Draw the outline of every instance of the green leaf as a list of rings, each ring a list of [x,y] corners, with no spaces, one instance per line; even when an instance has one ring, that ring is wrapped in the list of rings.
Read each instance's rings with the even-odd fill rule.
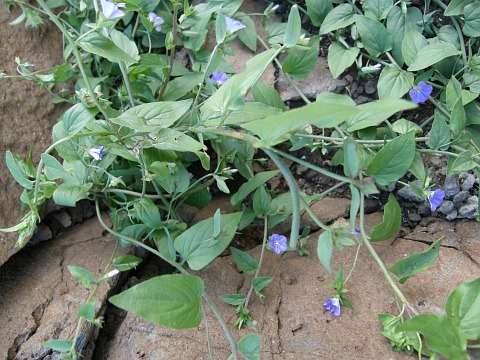
[[[61,120],[63,124],[63,129],[67,135],[72,136],[78,133],[90,122],[95,120],[95,116],[96,112],[84,106],[82,103],[78,103],[67,110],[63,115]]]
[[[406,13],[404,14],[400,6],[394,6],[390,11],[387,17],[387,29],[392,37],[393,39],[393,44],[392,55],[400,66],[403,65],[404,60],[402,53],[402,46],[403,40],[408,33],[413,30],[420,32],[423,30],[418,23],[422,23],[423,15],[419,8],[412,6],[408,7]]]
[[[239,341],[238,346],[238,350],[244,355],[247,360],[260,360],[261,348],[261,341],[260,336],[254,333],[251,333],[246,335]]]
[[[131,312],[153,323],[176,329],[184,329],[197,327],[200,323],[202,319],[202,312],[200,308],[201,296],[204,291],[204,283],[199,277],[190,275],[176,274],[174,275],[168,275],[158,276],[143,282],[117,295],[110,297],[109,300],[112,304],[118,307]]]
[[[257,48],[257,33],[255,24],[251,18],[251,17],[238,11],[235,15],[236,19],[243,23],[247,27],[238,31],[238,36],[239,40],[245,44],[248,48],[254,52],[256,52]]]
[[[461,53],[452,44],[446,43],[434,43],[426,46],[420,49],[408,68],[409,71],[418,71],[426,68],[433,65],[442,60],[448,57],[458,55]]]
[[[320,29],[320,36],[336,30],[347,27],[355,22],[354,16],[354,12],[353,8],[351,4],[341,4],[328,13],[323,22]]]
[[[360,207],[360,193],[358,189],[352,184],[349,185],[349,186],[351,194],[350,215],[350,225],[351,229],[355,229],[355,224]]]
[[[355,15],[354,19],[363,44],[368,53],[373,57],[377,57],[392,49],[393,45],[393,40],[391,36],[383,24],[376,20],[371,19],[367,17],[359,15]]]
[[[380,21],[386,19],[389,12],[393,6],[393,0],[365,0],[363,4],[363,8],[366,16],[369,18]]]
[[[325,231],[321,233],[318,239],[317,250],[317,255],[320,261],[326,270],[330,273],[332,272],[330,265],[330,262],[333,250],[333,241],[331,231]]]
[[[327,59],[328,65],[334,79],[338,78],[343,72],[353,64],[360,50],[358,47],[352,47],[347,49],[342,42],[333,42],[330,46],[328,51],[328,55]]]
[[[402,285],[410,277],[430,267],[434,263],[438,256],[440,247],[440,240],[435,242],[424,251],[410,256],[397,262],[391,267],[388,270],[395,274],[400,279],[398,280]]]
[[[301,34],[301,21],[299,13],[298,6],[297,5],[293,5],[290,10],[284,37],[284,45],[288,48],[293,47],[297,42]]]
[[[267,24],[266,29],[267,39],[269,43],[269,44],[273,45],[275,44],[279,44],[283,42],[284,38],[285,31],[287,24],[285,23],[273,22],[275,23],[271,23]]]
[[[307,50],[294,47],[290,52],[285,60],[282,65],[282,69],[284,73],[288,74],[295,80],[304,80],[310,73],[313,69],[317,63],[318,59],[319,44],[320,38],[319,36],[315,36],[310,39],[310,49]]]
[[[116,118],[112,118],[109,120],[116,124],[127,127],[136,131],[151,132],[155,127],[162,128],[166,128],[171,126],[183,115],[187,112],[191,104],[191,100],[186,100],[184,101],[166,101],[142,104],[129,109]]]
[[[258,81],[252,89],[252,94],[254,98],[255,102],[263,103],[263,104],[280,109],[280,110],[285,111],[286,109],[285,105],[278,92],[271,85]],[[244,111],[242,109],[242,116]]]
[[[435,112],[435,115],[431,130],[429,134],[428,142],[428,146],[433,149],[438,149],[445,150],[450,142],[450,129],[440,112]]]
[[[474,0],[452,0],[448,5],[444,12],[445,17],[446,16],[456,16],[463,15],[465,6],[471,4],[476,1]]]
[[[95,321],[95,303],[93,302],[87,302],[81,306],[77,314],[78,317],[82,317],[91,322]]]
[[[404,71],[398,68],[398,66],[392,65],[386,65],[383,69],[380,75],[377,86],[378,90],[378,95],[380,99],[389,97],[394,98],[400,98],[404,95],[411,89],[414,82],[414,77],[413,73]]]
[[[111,39],[115,45],[125,53],[129,55],[129,56],[136,61],[132,62],[126,61],[126,66],[128,67],[134,63],[138,63],[140,59],[139,52],[135,42],[131,40],[125,35],[121,32],[114,29],[113,28],[110,32]]]
[[[51,340],[44,343],[43,346],[50,349],[61,352],[68,352],[72,347],[73,342],[70,340]]]
[[[413,122],[405,119],[400,119],[394,122],[392,126],[392,131],[402,134],[408,133],[409,131],[413,131],[417,134],[421,134],[423,130],[422,129],[422,128]]]
[[[371,231],[370,237],[372,242],[377,242],[390,239],[397,233],[401,226],[402,218],[402,214],[401,209],[397,201],[394,196],[390,193],[389,199],[384,208],[383,222],[375,226]]]
[[[132,255],[122,255],[124,256],[120,256],[113,259],[112,264],[114,267],[120,271],[127,271],[131,269],[135,268],[142,262],[142,258]],[[134,237],[135,239],[138,237]]]
[[[414,159],[415,153],[415,133],[412,131],[396,138],[387,144],[377,153],[368,167],[366,173],[368,176],[373,175],[376,183],[380,185],[387,186],[401,178],[406,173]]]
[[[409,170],[418,180],[422,181],[422,184],[424,182],[428,174],[428,173],[423,162],[421,154],[417,152],[416,151],[414,159],[409,169]]]
[[[72,177],[63,167],[57,159],[50,155],[44,153],[40,155],[45,166],[44,171],[46,177],[51,180],[61,179],[65,177]]]
[[[216,15],[215,35],[217,44],[219,44],[223,43],[226,36],[227,30],[226,22],[225,17],[221,9],[220,9]]]
[[[126,63],[131,63],[133,64],[138,62],[138,60],[120,48],[111,40],[106,37],[95,32],[93,32],[81,38],[81,41],[76,43],[84,50],[93,54],[103,57],[112,62],[117,62],[122,61]]]
[[[249,275],[252,275],[254,272],[258,267],[258,262],[249,254],[233,247],[229,247],[232,253],[233,258],[239,269]]]
[[[407,100],[389,98],[386,98],[360,105],[356,108],[361,111],[347,120],[347,130],[350,132],[367,128],[372,126],[376,126],[383,121],[384,121],[397,112],[416,108],[418,106]]]
[[[457,287],[449,296],[445,306],[446,315],[454,321],[468,340],[476,340],[480,339],[480,323],[478,320],[480,317],[480,278],[477,278],[476,280],[464,283]]]
[[[195,88],[198,84],[203,82],[204,78],[203,72],[189,72],[183,76],[170,80],[167,86],[164,94],[163,99],[167,101],[172,101],[180,99],[186,95]]]
[[[259,186],[255,192],[254,196],[253,197],[253,209],[255,213],[257,216],[268,215],[270,212],[271,198],[269,194],[268,194],[263,186]]]
[[[466,123],[466,115],[464,107],[462,103],[462,101],[461,97],[460,97],[453,107],[452,111],[451,112],[450,122],[449,126],[453,133],[455,137],[459,136],[463,131],[465,129]]]
[[[320,26],[323,22],[328,13],[334,8],[330,0],[321,1],[315,0],[306,0],[307,12],[308,16],[309,16],[311,21],[314,26]]]
[[[297,131],[308,125],[312,124],[320,128],[326,128],[338,125],[355,114],[359,111],[354,103],[348,103],[344,101],[344,96],[340,95],[326,93],[321,97],[317,98],[317,101],[299,108],[257,121],[253,121],[241,126],[259,136],[263,140],[259,143],[253,145],[257,147],[272,146],[282,142],[288,139]]]
[[[448,82],[446,88],[446,96],[447,108],[451,111],[459,100],[461,100],[461,96],[462,86],[458,80],[453,76],[452,76]]]
[[[87,198],[89,194],[89,190],[91,189],[92,185],[91,183],[83,185],[64,184],[60,184],[55,190],[53,194],[53,200],[59,205],[74,207],[79,200]]]
[[[242,213],[235,213],[231,214],[225,214],[221,216],[222,224],[222,230],[220,234],[216,239],[211,236],[214,232],[214,219],[210,218],[202,221],[194,225],[176,238],[174,244],[175,250],[181,254],[192,270],[199,270],[206,266],[225,250],[234,236],[241,219]]]
[[[410,30],[405,36],[402,41],[401,50],[404,60],[407,65],[410,65],[413,60],[416,56],[420,50],[429,44],[425,37],[417,30]]]
[[[480,3],[475,2],[464,7],[465,23],[462,29],[464,36],[475,38],[480,36]]]
[[[344,142],[343,146],[344,152],[344,159],[343,166],[345,175],[350,177],[354,177],[358,174],[359,166],[359,158],[357,152],[357,144],[355,140],[351,137],[347,137]]]
[[[219,299],[225,302],[230,305],[236,306],[243,305],[246,299],[246,295],[244,294],[226,294],[228,295],[223,295],[219,296]]]
[[[11,152],[12,151],[7,150],[6,153],[6,163],[7,167],[14,178],[21,186],[28,190],[33,189],[33,185],[31,181],[21,172],[16,160]]]
[[[259,292],[273,280],[273,277],[257,277],[253,279],[252,280],[252,285],[257,292]]]
[[[143,223],[150,228],[154,229],[158,229],[162,228],[164,224],[163,224],[161,220],[161,216],[158,208],[150,198],[144,197],[134,203],[135,216]]]
[[[81,267],[70,265],[67,266],[67,267],[72,276],[78,281],[80,285],[81,285],[87,289],[90,289],[91,287],[95,282],[95,278],[93,274],[89,271]]]
[[[249,194],[268,181],[279,173],[278,169],[273,171],[266,171],[259,173],[257,173],[254,177],[250,179],[240,187],[238,191],[232,197],[230,201],[233,207],[238,206]]]
[[[454,325],[452,319],[441,316],[430,314],[421,314],[397,326],[397,330],[402,331],[413,331],[421,333],[424,337],[428,345],[432,350],[440,353],[452,359],[459,360],[465,360],[469,359],[466,348],[466,340],[459,328]]]
[[[477,165],[472,159],[473,155],[472,151],[468,150],[461,152],[460,154],[454,161],[452,165],[452,169],[451,170],[456,173],[458,173],[470,170],[476,167]]]

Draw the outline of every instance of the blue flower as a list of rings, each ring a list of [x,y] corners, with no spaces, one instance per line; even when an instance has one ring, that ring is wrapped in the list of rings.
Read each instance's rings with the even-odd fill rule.
[[[422,103],[428,100],[429,97],[432,92],[433,88],[433,86],[425,83],[424,81],[421,81],[418,85],[409,91],[410,96],[413,102],[419,104],[417,103]]]
[[[101,160],[102,158],[105,154],[105,147],[103,146],[94,146],[90,148],[88,152],[89,152],[90,156],[91,156],[96,160]]]
[[[246,25],[239,21],[235,19],[225,16],[226,25],[227,31],[228,32],[231,34],[233,34],[237,31],[241,29],[246,27]]]
[[[327,298],[325,304],[323,305],[326,310],[331,314],[333,314],[336,316],[340,316],[340,302],[338,298]]]
[[[429,196],[428,194],[428,199],[430,203],[431,209],[431,211],[435,211],[442,204],[445,197],[445,193],[446,192],[441,189],[437,189],[434,191],[430,192]]]
[[[160,32],[162,27],[161,25],[164,23],[164,19],[153,12],[149,12],[148,17],[148,18],[151,24],[152,23],[155,28],[157,32]]]
[[[105,18],[109,19],[113,19],[119,17],[121,17],[125,15],[124,11],[118,9],[121,7],[125,7],[125,3],[120,3],[114,4],[114,3],[107,0],[101,0],[103,11]]]
[[[220,86],[224,84],[228,79],[228,76],[223,72],[213,72],[211,77],[211,81],[216,84]]]
[[[277,255],[287,250],[288,246],[287,245],[287,239],[285,236],[277,234],[273,234],[270,239],[268,243],[268,245]]]

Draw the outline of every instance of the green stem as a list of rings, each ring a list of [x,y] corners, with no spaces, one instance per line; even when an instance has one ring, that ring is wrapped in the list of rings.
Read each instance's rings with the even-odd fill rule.
[[[125,86],[127,91],[131,107],[134,107],[135,105],[135,101],[132,93],[129,79],[125,64],[125,62],[121,61],[119,61],[118,64],[122,74],[124,81]]]
[[[95,104],[106,120],[108,120],[108,116],[105,111],[101,106],[91,85],[88,79],[88,76],[83,65],[83,61],[81,55],[75,42],[66,29],[63,25],[53,13],[43,0],[36,0],[42,8],[49,17],[52,22],[56,25],[65,37],[70,45],[72,46],[72,50],[76,58],[78,67],[80,71],[88,92]]]
[[[322,229],[326,231],[328,231],[331,229],[326,225],[319,219],[318,218],[311,209],[303,197],[300,197],[301,200],[305,206],[305,209],[308,214],[315,223]]]
[[[173,19],[172,33],[173,39],[173,45],[174,45],[170,52],[169,65],[169,67],[166,74],[164,83],[163,83],[158,95],[157,100],[161,100],[163,96],[170,79],[171,73],[172,75],[174,61],[175,51],[175,47],[176,35],[177,27],[178,7],[176,3],[174,4]]]
[[[291,232],[289,244],[289,248],[296,249],[298,242],[298,237],[300,225],[300,196],[298,186],[292,174],[288,168],[283,162],[276,154],[277,150],[272,148],[266,148],[262,150],[275,162],[275,163],[282,173],[289,186],[291,195],[292,203],[292,217]]]

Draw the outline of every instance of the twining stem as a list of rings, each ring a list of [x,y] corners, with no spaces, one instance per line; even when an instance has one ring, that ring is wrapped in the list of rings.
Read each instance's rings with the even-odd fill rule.
[[[292,202],[292,218],[291,231],[289,245],[290,248],[295,249],[297,248],[298,241],[298,237],[300,226],[300,196],[298,186],[295,179],[289,169],[277,155],[275,152],[277,149],[267,148],[262,149],[275,163],[281,172],[288,184],[290,191]]]
[[[52,22],[56,25],[65,37],[71,46],[74,54],[77,61],[77,64],[90,96],[93,101],[106,120],[109,118],[105,111],[100,104],[92,87],[89,81],[88,76],[83,65],[83,61],[80,53],[77,47],[77,45],[64,26],[53,13],[43,0],[37,0],[38,3],[49,17]]]
[[[131,88],[127,70],[126,69],[125,62],[121,61],[119,61],[118,64],[122,74],[129,99],[131,107],[134,107],[135,105],[135,100],[134,100]]]
[[[415,315],[419,314],[409,303],[390,275],[385,265],[376,252],[371,243],[369,238],[366,235],[366,231],[364,227],[364,218],[365,214],[364,207],[365,206],[364,201],[365,196],[361,191],[360,206],[360,220],[361,236],[364,244],[376,262],[387,281],[392,289],[394,293],[407,308]]]
[[[260,257],[258,264],[258,266],[255,272],[254,278],[257,278],[259,274],[263,261],[265,249],[267,241],[268,233],[268,218],[269,217],[265,216],[264,221],[264,226],[262,247]],[[252,293],[253,293],[254,288],[253,283],[250,287],[249,291],[247,294],[246,299],[244,303],[244,307],[248,309],[248,304]]]
[[[97,217],[102,227],[110,233],[120,239],[124,239],[134,245],[142,248],[157,256],[164,261],[184,275],[190,275],[182,266],[175,262],[165,257],[158,251],[139,241],[130,237],[124,235],[112,229],[106,224],[101,216],[99,202],[97,198],[95,201]],[[213,301],[209,297],[204,291],[201,296],[207,303],[215,315],[223,330],[229,342],[232,352],[232,360],[238,360],[237,349],[235,341],[228,327]]]
[[[170,51],[169,65],[165,79],[159,92],[157,99],[161,100],[163,96],[170,79],[171,74],[172,74],[175,56],[175,51],[176,47],[175,47],[177,27],[178,7],[176,1],[173,5],[174,9],[173,14],[173,23],[172,27],[173,47]]]

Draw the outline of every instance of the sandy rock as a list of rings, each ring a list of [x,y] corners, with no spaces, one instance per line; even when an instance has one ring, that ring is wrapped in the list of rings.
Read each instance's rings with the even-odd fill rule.
[[[19,197],[24,189],[16,183],[5,164],[5,153],[8,149],[14,154],[27,158],[30,150],[34,153],[34,161],[39,161],[39,154],[51,144],[51,129],[61,113],[61,107],[52,105],[50,94],[33,82],[16,79],[2,79],[0,83],[0,112],[2,116],[0,123],[0,186],[0,229],[18,224],[25,213],[21,211]],[[36,65],[35,70],[39,70],[52,67],[63,63],[62,54],[62,41],[60,33],[52,26],[41,26],[35,29],[31,28],[26,29],[23,24],[12,26],[8,24],[20,14],[16,10],[10,15],[7,11],[7,3],[2,1],[0,5],[0,37],[2,41],[2,50],[0,54],[0,68],[10,75],[17,75],[14,59],[17,56]],[[16,233],[0,233],[0,265],[20,249],[14,247],[17,237]]]
[[[67,265],[81,266],[89,270],[97,277],[101,274],[115,246],[116,240],[111,235],[103,236],[103,229],[96,219],[91,219],[71,231],[65,233],[53,240],[34,246],[30,246],[10,259],[10,261],[3,265],[0,272],[0,316],[3,320],[0,326],[0,359],[40,359],[52,352],[42,347],[42,343],[52,339],[72,339],[77,323],[77,312],[87,299],[89,292],[77,283],[68,270]],[[97,293],[97,316],[104,312],[107,295],[118,283],[120,276],[117,275],[107,282],[103,282]],[[84,354],[88,360],[93,348],[97,329],[90,326],[84,326],[82,333]],[[120,249],[117,253],[118,257],[126,252]]]
[[[267,298],[263,304],[256,299],[251,300],[249,308],[257,329],[231,330],[237,340],[248,333],[257,332],[262,338],[262,359],[371,359],[409,359],[406,354],[393,352],[386,338],[382,336],[377,314],[385,312],[394,314],[398,312],[392,292],[367,250],[363,246],[353,276],[347,285],[349,298],[354,302],[355,312],[342,307],[342,317],[335,317],[323,311],[322,306],[326,298],[333,295],[330,285],[335,277],[323,269],[316,256],[299,258],[293,251],[281,257],[267,251],[261,272],[261,276],[274,276],[274,280],[263,291]],[[177,331],[154,325],[129,313],[112,340],[105,356],[110,359],[161,359],[178,358],[180,353],[182,359],[208,359],[204,322],[196,329]],[[461,251],[450,248],[442,248],[438,259],[431,269],[409,279],[401,288],[419,312],[441,313],[448,294],[462,282],[472,280],[480,275],[479,267]],[[239,273],[230,256],[216,260],[198,274],[205,280],[207,292],[231,327],[235,321],[235,309],[218,300],[218,295],[248,292],[250,277]],[[387,267],[413,253],[425,250],[428,245],[414,240],[399,239],[374,245]],[[211,344],[215,359],[226,359],[230,352],[226,338],[211,313],[207,310]],[[353,261],[356,249],[350,246],[341,253],[334,251],[332,267],[336,272],[341,260],[348,272]],[[381,213],[366,216],[369,228],[382,221]],[[314,254],[317,234],[313,234],[306,247]],[[258,259],[261,248],[257,247],[250,253]],[[449,235],[449,229],[445,229],[445,234]]]

